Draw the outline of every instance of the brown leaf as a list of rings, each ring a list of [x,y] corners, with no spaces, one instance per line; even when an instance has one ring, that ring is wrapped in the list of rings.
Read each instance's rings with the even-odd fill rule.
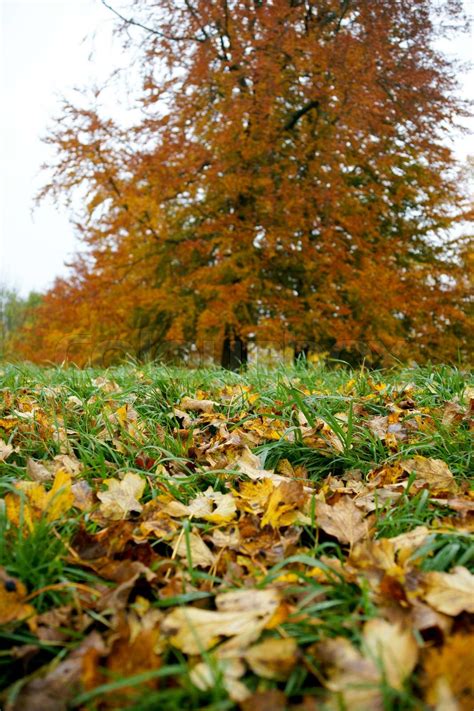
[[[424,598],[435,610],[448,615],[455,616],[464,611],[474,613],[474,576],[465,567],[459,566],[453,569],[450,573],[438,572],[430,572],[425,574],[424,581]]]
[[[409,473],[416,472],[416,484],[427,484],[434,493],[443,492],[453,492],[457,491],[457,486],[454,477],[446,463],[439,459],[426,458],[417,454],[414,458],[401,462],[402,468]]]
[[[215,401],[203,399],[194,399],[186,396],[182,400],[180,404],[180,408],[185,411],[191,411],[207,413],[213,412],[214,407],[218,405]]]
[[[363,514],[350,498],[344,497],[332,506],[320,501],[316,501],[315,510],[316,522],[319,527],[342,543],[348,544],[352,547],[356,543],[366,537],[368,533],[367,525],[363,518]]]
[[[12,701],[6,705],[6,711],[67,711],[71,699],[80,689],[80,681],[83,670],[83,661],[86,654],[93,648],[98,654],[106,652],[103,640],[97,632],[92,632],[79,646],[57,665],[46,666],[45,674],[38,678],[34,678],[26,683]]]

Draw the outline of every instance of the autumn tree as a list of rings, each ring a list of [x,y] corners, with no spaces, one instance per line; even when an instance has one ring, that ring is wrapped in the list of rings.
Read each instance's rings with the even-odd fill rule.
[[[433,46],[438,36],[461,30],[465,22],[458,0],[264,0],[135,0],[125,11],[114,8],[125,49],[138,58],[140,118],[128,129],[103,114],[97,89],[79,105],[67,102],[47,140],[57,148],[57,160],[43,194],[84,205],[74,216],[85,249],[74,265],[70,282],[60,281],[45,299],[37,318],[35,352],[51,355],[51,339],[59,332],[68,349],[86,335],[94,344],[116,341],[140,357],[163,345],[214,344],[214,355],[235,362],[235,343],[244,359],[249,338],[261,343],[292,344],[297,352],[310,349],[331,350],[347,359],[384,359],[390,354],[422,358],[450,358],[467,338],[466,295],[459,254],[468,247],[458,231],[470,209],[447,138],[468,110],[458,96],[454,63]]]

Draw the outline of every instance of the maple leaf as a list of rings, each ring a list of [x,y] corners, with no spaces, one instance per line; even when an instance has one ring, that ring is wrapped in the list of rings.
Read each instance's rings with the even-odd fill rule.
[[[53,521],[58,519],[73,507],[74,499],[71,486],[71,476],[60,468],[56,473],[52,487],[48,493],[41,483],[23,481],[15,483],[15,488],[20,494],[10,493],[5,496],[6,513],[10,521],[19,527],[23,521],[30,530],[34,527],[34,522],[38,520],[44,515],[47,521]]]
[[[298,517],[302,517],[301,513],[298,509],[302,508],[305,502],[305,497],[303,483],[292,480],[290,481],[284,481],[274,489],[268,500],[265,513],[261,521],[261,528],[268,524],[274,528],[291,525]]]
[[[343,497],[332,506],[320,501],[316,501],[315,508],[316,523],[320,527],[327,533],[333,536],[342,543],[348,544],[352,547],[356,543],[366,537],[368,532],[367,526],[362,513],[349,497]]]
[[[416,472],[416,484],[428,484],[433,493],[446,492],[457,492],[457,486],[454,477],[446,463],[441,460],[427,458],[420,455],[417,455],[411,459],[401,462],[402,468],[409,473]]]
[[[142,505],[139,500],[143,494],[146,485],[146,481],[138,475],[128,471],[121,480],[117,479],[107,479],[103,482],[108,486],[108,491],[98,492],[97,496],[101,502],[100,509],[101,513],[107,518],[111,520],[119,520],[127,517],[132,512],[138,513],[142,511]]]
[[[235,517],[236,509],[235,499],[231,493],[224,494],[214,491],[210,486],[205,492],[189,502],[187,505],[177,501],[173,501],[167,504],[164,511],[172,516],[190,516],[216,523],[227,523]]]
[[[474,576],[464,566],[457,566],[450,573],[440,572],[432,572],[426,573],[423,580],[424,586],[424,598],[435,610],[448,615],[455,616],[464,611],[474,613]]]

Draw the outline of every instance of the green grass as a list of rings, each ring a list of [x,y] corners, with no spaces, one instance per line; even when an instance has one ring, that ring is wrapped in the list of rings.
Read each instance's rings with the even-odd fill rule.
[[[292,465],[296,479],[312,489],[313,497],[335,503],[334,482],[350,482],[367,487],[376,471],[417,455],[445,462],[454,476],[457,490],[448,496],[465,500],[473,468],[472,432],[466,415],[451,424],[442,421],[446,402],[455,402],[467,412],[463,394],[471,381],[468,372],[449,366],[372,371],[300,364],[294,367],[250,368],[246,373],[228,373],[218,369],[188,370],[152,365],[127,365],[101,371],[10,365],[0,366],[0,437],[16,449],[0,466],[0,495],[13,494],[18,481],[29,481],[26,467],[29,457],[47,463],[66,451],[83,465],[80,477],[95,493],[105,490],[104,480],[133,472],[146,480],[142,505],[166,494],[185,505],[210,488],[223,494],[236,490],[246,477],[237,471],[233,462],[240,444],[218,449],[222,437],[240,437],[260,457],[262,467],[284,472]],[[0,687],[4,689],[3,703],[13,702],[30,676],[43,675],[76,649],[92,630],[108,640],[133,613],[136,601],[145,600],[153,611],[165,613],[184,604],[213,610],[215,593],[248,587],[260,589],[278,587],[290,612],[276,628],[264,631],[264,638],[293,638],[297,643],[300,659],[284,681],[260,677],[247,668],[240,681],[252,692],[279,690],[286,695],[289,710],[313,696],[324,710],[329,702],[322,680],[325,670],[310,649],[320,641],[342,637],[361,649],[364,622],[380,616],[379,601],[365,572],[349,573],[353,549],[319,527],[313,505],[304,523],[256,530],[266,543],[252,553],[215,548],[211,538],[219,525],[194,518],[179,522],[187,555],[175,556],[176,538],[163,536],[139,539],[140,514],[129,516],[127,540],[120,544],[120,526],[97,518],[98,500],[91,511],[74,508],[54,522],[41,515],[32,528],[10,522],[4,502],[0,502],[0,570],[25,584],[29,600],[39,615],[64,607],[74,610],[53,641],[41,638],[20,619],[0,626]],[[190,675],[197,660],[166,642],[161,653],[161,667],[120,674],[108,668],[107,653],[97,657],[97,677],[92,687],[75,687],[68,698],[69,708],[88,709],[128,708],[137,711],[196,709],[223,711],[239,708],[228,696],[224,678],[216,665],[214,688],[203,692],[194,685]],[[408,561],[417,575],[449,571],[460,565],[474,572],[474,548],[461,511],[442,502],[444,494],[434,496],[429,487],[416,488],[413,475],[393,484],[397,497],[379,499],[375,491],[373,509],[367,512],[369,537],[374,545],[425,525],[429,535]],[[73,556],[78,535],[93,537],[109,529],[107,544],[117,546],[101,554],[115,565],[139,562],[155,573],[158,582],[150,584],[142,575],[132,587],[128,600],[113,614],[84,599],[79,604],[75,585],[105,594],[121,584],[93,558]],[[384,711],[426,709],[421,688],[422,670],[418,667],[401,690],[379,682]],[[374,417],[387,417],[396,410],[405,435],[392,446],[379,438],[368,425]],[[185,396],[197,397],[215,400],[214,421],[194,412],[188,424],[173,411]],[[215,569],[196,567],[191,548],[191,531],[195,530],[216,555]],[[117,424],[114,412],[126,405],[136,426]],[[27,644],[37,649],[23,658],[17,650]],[[323,427],[332,432],[332,442],[317,434]],[[215,664],[212,651],[201,658]],[[8,417],[19,421],[10,429]],[[340,570],[329,565],[337,560]]]

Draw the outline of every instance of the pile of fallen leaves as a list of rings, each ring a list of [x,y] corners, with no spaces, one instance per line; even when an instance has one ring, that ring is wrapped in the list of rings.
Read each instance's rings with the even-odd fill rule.
[[[402,380],[391,385],[364,376],[364,387],[348,376],[336,393],[323,392],[320,373],[287,376],[278,397],[244,379],[224,384],[221,375],[188,393],[160,390],[153,381],[153,371],[130,371],[126,385],[112,375],[91,377],[80,389],[66,372],[60,384],[5,386],[0,394],[0,466],[2,535],[0,554],[0,661],[4,709],[23,711],[77,709],[250,709],[275,711],[421,709],[472,711],[474,704],[474,591],[473,498],[464,454],[455,448],[473,432],[474,389],[466,384],[453,399],[434,398],[427,407],[422,386]],[[337,407],[323,408],[336,397]]]

